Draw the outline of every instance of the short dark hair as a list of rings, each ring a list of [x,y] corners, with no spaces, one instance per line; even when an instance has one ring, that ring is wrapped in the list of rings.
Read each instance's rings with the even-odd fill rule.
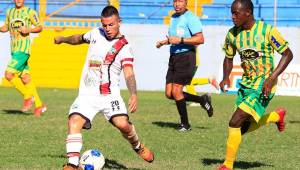
[[[104,18],[113,16],[114,15],[118,16],[119,18],[119,13],[117,9],[113,6],[109,5],[110,6],[107,6],[103,9],[101,13],[101,17],[105,17]]]
[[[249,9],[251,12],[252,15],[253,13],[254,6],[251,0],[235,0],[234,3],[239,2],[241,3],[244,9]]]

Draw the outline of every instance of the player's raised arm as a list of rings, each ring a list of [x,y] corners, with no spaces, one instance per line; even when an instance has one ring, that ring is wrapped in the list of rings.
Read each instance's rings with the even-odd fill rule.
[[[129,112],[133,113],[134,112],[137,110],[137,92],[136,81],[133,69],[133,67],[124,67],[123,71],[127,87],[130,94],[129,102],[128,105],[129,105],[128,108]]]
[[[57,44],[65,43],[73,45],[78,45],[84,43],[89,43],[83,39],[83,34],[77,34],[70,36],[66,37],[62,36],[56,36],[54,39],[54,43]]]

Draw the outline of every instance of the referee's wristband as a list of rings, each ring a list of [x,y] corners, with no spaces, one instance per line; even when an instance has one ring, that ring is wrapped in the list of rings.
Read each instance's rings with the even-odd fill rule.
[[[180,43],[183,44],[184,44],[184,37],[181,37],[181,39]]]

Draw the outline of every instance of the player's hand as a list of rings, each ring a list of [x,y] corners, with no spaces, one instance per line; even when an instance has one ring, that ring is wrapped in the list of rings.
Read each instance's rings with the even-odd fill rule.
[[[129,99],[128,105],[128,109],[130,113],[134,113],[137,109],[137,95],[131,95],[131,97]]]
[[[163,41],[158,41],[156,44],[156,48],[159,48],[164,45],[162,42]]]
[[[179,37],[173,36],[169,36],[168,38],[168,42],[171,44],[180,44],[181,42],[181,38]]]
[[[159,48],[164,45],[168,45],[169,43],[168,38],[168,36],[166,40],[159,41],[156,43],[156,47]]]
[[[219,85],[222,92],[226,93],[228,91],[228,87],[230,87],[230,81],[227,77],[227,79],[223,79],[220,83]]]
[[[54,39],[54,43],[57,44],[61,44],[63,42],[63,38],[65,37],[60,36],[56,36]]]
[[[18,28],[18,32],[22,33],[21,34],[21,35],[26,36],[30,33],[30,29],[25,27],[26,26],[20,26],[22,27]]]
[[[265,80],[262,88],[262,92],[265,98],[268,98],[271,92],[272,86],[273,88],[274,80],[271,76],[269,77]]]

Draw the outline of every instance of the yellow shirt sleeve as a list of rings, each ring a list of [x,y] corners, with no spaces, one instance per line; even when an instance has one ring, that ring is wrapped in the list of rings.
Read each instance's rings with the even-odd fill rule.
[[[282,36],[279,32],[276,27],[273,27],[270,32],[269,39],[269,43],[270,41],[271,45],[274,49],[275,50],[279,53],[282,54],[288,47],[288,43]]]
[[[234,57],[236,53],[236,49],[233,45],[232,40],[233,40],[233,36],[230,31],[229,31],[226,36],[225,41],[223,48],[224,53],[225,51],[225,56],[228,58],[232,58]]]
[[[10,24],[9,17],[10,19],[9,14],[11,10],[12,9],[8,9],[6,12],[5,26],[9,29],[10,28]]]
[[[40,26],[41,24],[38,16],[35,10],[32,10],[29,12],[30,20],[32,23],[32,25],[36,26]]]

